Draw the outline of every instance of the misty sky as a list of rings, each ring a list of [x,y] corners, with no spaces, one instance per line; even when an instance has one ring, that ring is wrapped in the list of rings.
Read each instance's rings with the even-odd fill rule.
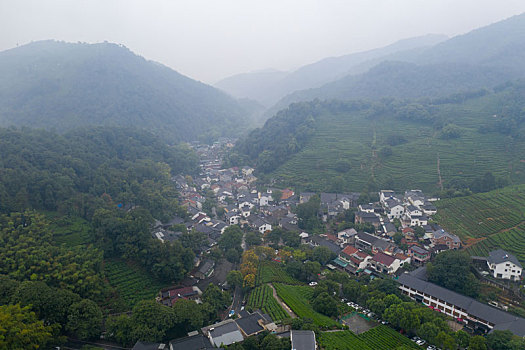
[[[438,33],[453,36],[525,12],[525,0],[279,0],[207,0],[170,1],[162,0],[0,0],[0,51],[33,41],[47,39],[89,42],[107,41],[121,43],[146,58],[160,62],[188,76],[209,83],[233,74],[268,68],[287,70],[330,56],[337,56],[387,45],[399,39],[431,33]]]

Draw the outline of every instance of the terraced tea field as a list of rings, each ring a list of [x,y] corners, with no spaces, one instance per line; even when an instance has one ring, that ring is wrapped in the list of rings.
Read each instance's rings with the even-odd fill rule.
[[[435,216],[435,220],[448,230],[464,239],[471,237],[477,238],[490,236],[518,226],[525,221],[525,185],[519,185],[517,186],[510,186],[499,190],[462,197],[441,200],[436,203],[438,211]]]
[[[448,230],[460,236],[463,241],[476,238],[478,242],[468,247],[468,252],[473,255],[487,256],[490,251],[499,248],[503,249],[515,255],[521,262],[525,263],[525,185],[506,187],[498,190],[469,196],[442,200],[436,203],[439,212],[435,215],[435,220]]]
[[[366,186],[369,179],[373,178],[379,187],[387,187],[397,190],[404,190],[408,188],[419,188],[428,193],[438,190],[437,159],[439,155],[441,176],[445,183],[457,179],[469,182],[489,171],[498,177],[506,178],[516,183],[525,183],[525,164],[521,150],[525,149],[525,140],[511,140],[504,135],[493,132],[481,134],[478,127],[492,123],[492,111],[486,110],[484,102],[488,96],[481,99],[469,101],[463,105],[450,105],[440,106],[438,114],[446,120],[454,116],[453,122],[461,131],[461,137],[454,139],[443,139],[438,131],[428,123],[420,123],[397,119],[390,115],[386,115],[372,119],[368,116],[366,111],[331,114],[327,113],[316,117],[315,132],[304,148],[269,175],[284,184],[300,189],[316,191],[337,191],[341,190],[360,191]],[[403,137],[407,142],[390,147],[392,154],[388,156],[379,156],[381,148],[388,146],[388,138],[395,135]],[[350,167],[344,172],[337,172],[337,162],[344,159]],[[336,176],[342,188],[333,188]]]
[[[341,324],[327,316],[321,314],[315,311],[310,304],[313,294],[313,288],[306,286],[298,286],[275,283],[274,286],[279,297],[285,303],[289,306],[296,315],[300,317],[312,319],[314,323],[319,326],[328,328],[333,327],[340,327]]]
[[[104,271],[110,285],[116,288],[120,297],[124,300],[129,308],[131,308],[138,302],[142,300],[151,299],[155,298],[161,288],[168,286],[152,278],[150,274],[149,274],[139,267],[133,264],[129,264],[120,260],[105,260]]]
[[[320,334],[319,341],[321,346],[326,350],[372,350],[379,349],[386,350],[395,349],[402,346],[405,348],[422,349],[408,338],[400,334],[387,326],[380,325],[372,329],[359,335],[356,335],[350,331],[330,332],[324,332]]]
[[[289,317],[289,316],[273,296],[273,292],[271,287],[267,285],[262,285],[252,290],[249,296],[247,305],[255,309],[259,309],[270,316],[274,321],[282,320],[283,319]]]

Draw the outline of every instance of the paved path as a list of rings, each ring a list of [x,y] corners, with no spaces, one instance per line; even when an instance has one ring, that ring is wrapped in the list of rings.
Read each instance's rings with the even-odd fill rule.
[[[283,302],[278,296],[276,291],[274,287],[271,283],[268,283],[268,284],[272,289],[273,296],[281,306],[287,312],[291,318],[297,318],[297,316],[288,306],[288,305]]]

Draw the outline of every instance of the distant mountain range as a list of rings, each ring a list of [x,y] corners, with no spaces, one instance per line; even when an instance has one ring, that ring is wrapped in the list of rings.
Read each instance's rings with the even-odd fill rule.
[[[220,81],[216,86],[234,95],[239,95],[237,91],[244,91],[245,97],[256,99],[270,107],[265,113],[265,117],[270,117],[293,102],[306,101],[316,98],[325,99],[354,99],[358,98],[375,99],[385,97],[403,98],[438,97],[472,89],[489,88],[508,80],[525,77],[525,13],[446,40],[443,36],[433,35],[405,40],[383,48],[336,58],[329,58],[301,68],[278,79],[264,93],[254,93],[248,88],[243,89],[239,86],[249,78],[243,75],[243,80],[233,77]],[[237,81],[236,92],[232,87]]]
[[[130,126],[149,129],[170,139],[184,140],[213,139],[219,136],[234,135],[251,126],[250,115],[256,106],[252,103],[240,102],[215,88],[188,78],[165,66],[138,56],[123,46],[109,43],[91,44],[76,44],[53,41],[41,41],[0,52],[0,126],[13,125],[52,128],[60,131],[87,125]]]
[[[239,74],[229,77],[217,82],[214,86],[225,91],[234,96],[241,98],[248,98],[256,100],[269,107],[285,96],[295,91],[319,87],[350,74],[356,74],[365,72],[374,65],[386,59],[395,59],[401,57],[408,57],[415,52],[434,45],[447,39],[445,35],[430,34],[424,36],[401,40],[388,46],[363,52],[336,57],[330,57],[302,67],[292,72],[285,72],[270,70]]]

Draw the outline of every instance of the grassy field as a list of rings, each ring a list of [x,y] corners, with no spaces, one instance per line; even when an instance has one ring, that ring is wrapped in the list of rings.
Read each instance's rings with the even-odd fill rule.
[[[151,277],[145,270],[134,264],[119,260],[105,260],[104,271],[110,285],[117,290],[120,298],[123,299],[127,306],[131,308],[138,302],[142,300],[155,298],[161,288],[168,286],[160,282]]]
[[[525,185],[506,187],[498,190],[469,196],[442,200],[436,203],[439,212],[435,215],[435,220],[448,230],[458,235],[465,241],[469,242],[471,238],[476,239],[477,243],[468,246],[468,250],[472,255],[487,256],[489,251],[499,248],[506,250],[516,255],[519,260],[525,263]]]
[[[314,323],[319,326],[328,328],[333,327],[340,327],[341,325],[336,321],[326,316],[314,311],[310,303],[313,293],[313,288],[306,286],[288,285],[279,283],[275,283],[274,286],[278,295],[292,310],[296,315],[300,317],[312,319]]]
[[[379,349],[386,350],[395,349],[402,346],[415,349],[422,349],[408,338],[400,334],[394,330],[386,326],[381,325],[359,335],[356,335],[350,331],[332,332],[324,332],[320,334],[319,342],[323,349],[328,350],[366,350]]]
[[[264,261],[259,265],[256,278],[256,285],[259,286],[267,283],[278,282],[289,284],[305,284],[290,276],[283,268],[282,264],[276,262]]]
[[[396,190],[404,190],[408,188],[419,188],[429,193],[439,189],[438,182],[437,161],[439,156],[441,175],[444,183],[457,179],[469,182],[489,171],[498,177],[507,179],[513,183],[525,183],[525,165],[523,152],[518,151],[525,149],[525,139],[515,140],[497,132],[480,133],[479,128],[493,122],[493,114],[498,112],[491,104],[492,95],[457,105],[441,105],[438,109],[438,115],[460,127],[461,137],[454,139],[443,139],[430,123],[413,122],[397,119],[387,114],[371,120],[366,111],[336,114],[326,113],[316,118],[315,132],[305,147],[267,177],[274,177],[283,184],[298,188],[319,191],[340,190],[334,186],[334,177],[341,177],[343,190],[362,191],[369,179],[373,178],[380,187],[387,187]],[[403,136],[408,142],[390,147],[393,153],[389,156],[379,156],[381,148],[387,145],[388,137],[395,135]],[[346,160],[350,166],[348,171],[341,173],[335,169],[339,160]]]
[[[270,316],[274,321],[282,320],[283,319],[289,317],[289,316],[273,296],[273,292],[271,287],[267,285],[262,285],[257,287],[251,291],[249,296],[247,305],[253,309],[259,309]]]

